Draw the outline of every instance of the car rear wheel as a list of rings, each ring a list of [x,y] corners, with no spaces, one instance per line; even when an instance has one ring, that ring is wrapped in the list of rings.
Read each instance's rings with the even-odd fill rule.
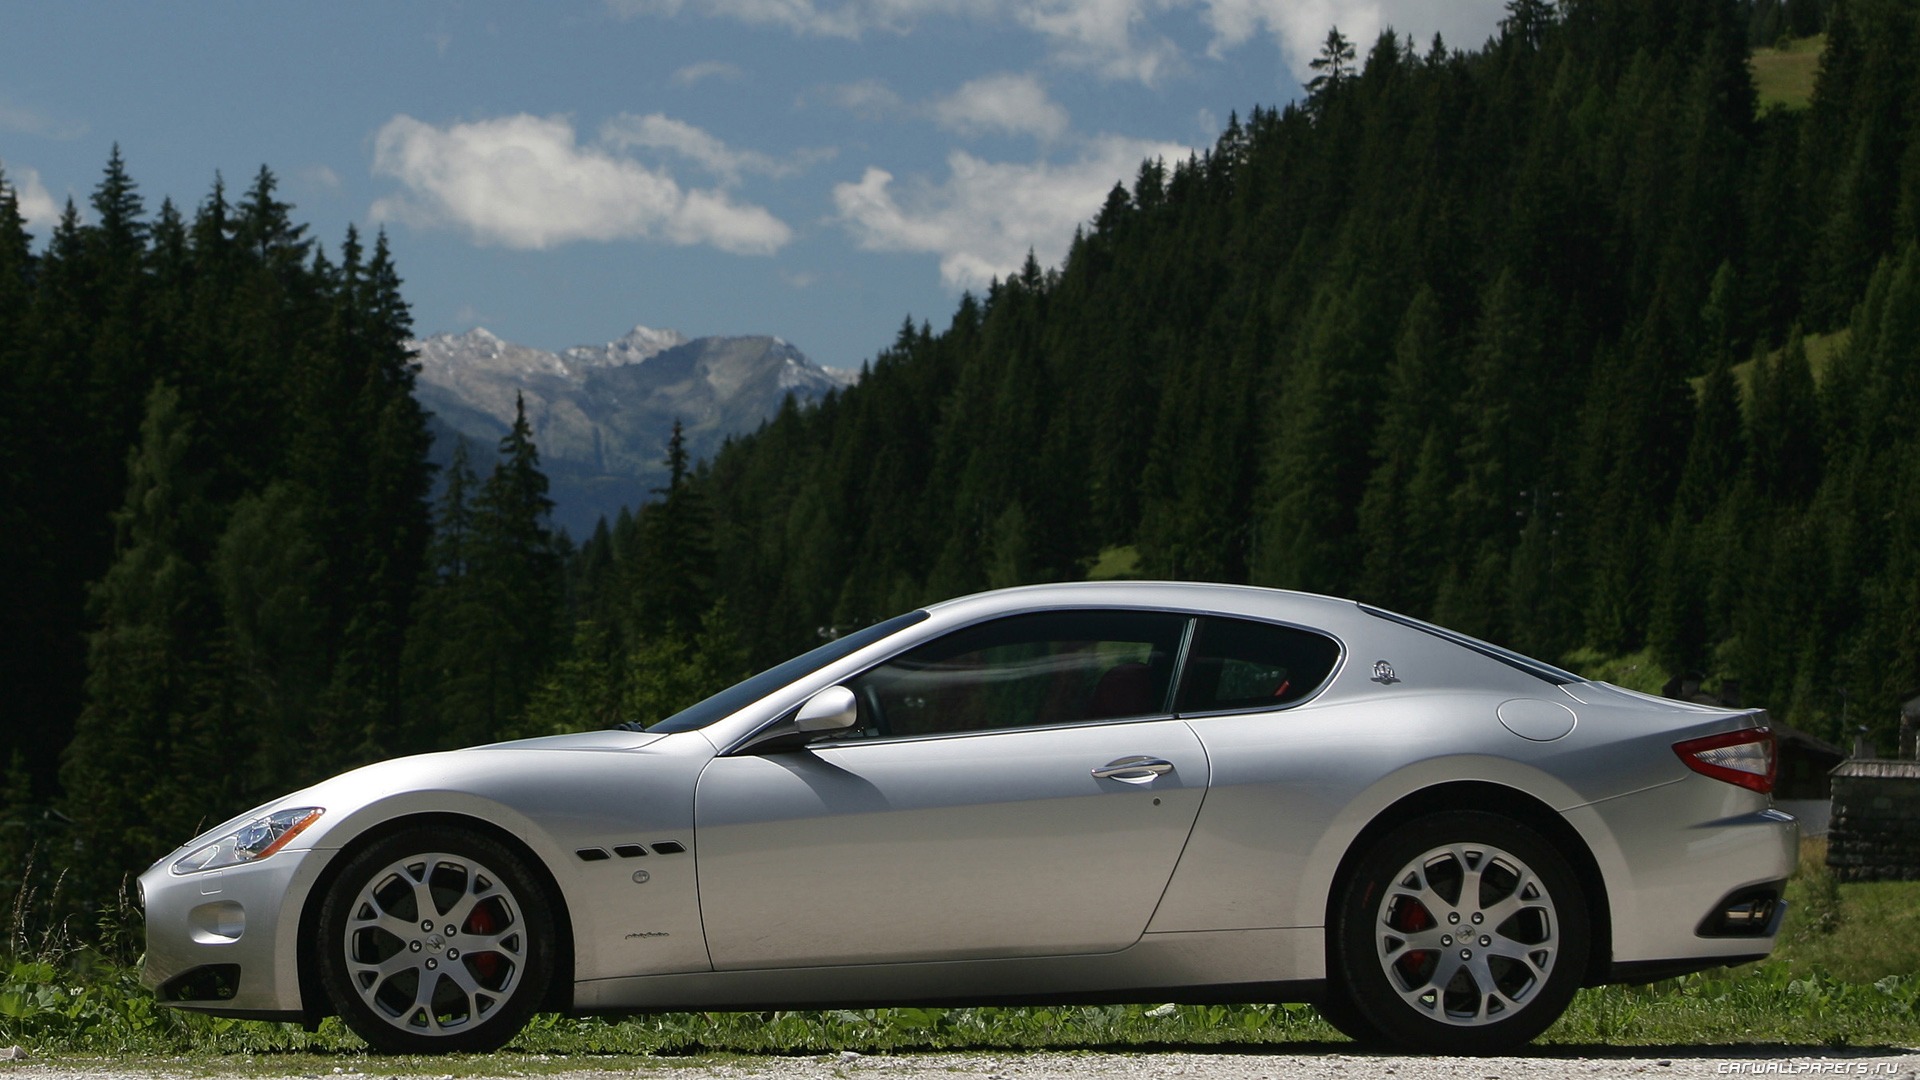
[[[1426,1052],[1493,1053],[1516,1047],[1543,1032],[1565,1009],[1583,979],[1590,945],[1589,908],[1571,867],[1541,835],[1510,818],[1481,812],[1454,812],[1423,817],[1393,830],[1364,853],[1347,883],[1334,938],[1336,969],[1359,1020],[1391,1043]]]
[[[1361,1013],[1348,994],[1345,986],[1335,980],[1329,980],[1323,991],[1321,998],[1313,1003],[1320,1016],[1336,1030],[1362,1046],[1374,1046],[1384,1041],[1382,1035]]]
[[[353,855],[329,890],[320,913],[317,949],[322,980],[331,1004],[349,1027],[377,1051],[392,1053],[482,1052],[499,1048],[515,1036],[545,996],[554,966],[555,933],[541,884],[520,857],[496,841],[473,831],[421,828],[392,835]]]

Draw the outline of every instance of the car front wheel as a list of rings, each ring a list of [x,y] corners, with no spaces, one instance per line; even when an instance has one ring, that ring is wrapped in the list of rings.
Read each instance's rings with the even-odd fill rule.
[[[1583,979],[1590,945],[1589,906],[1567,861],[1537,832],[1507,817],[1479,812],[1452,812],[1416,819],[1389,832],[1363,854],[1346,886],[1334,938],[1336,969],[1353,1007],[1385,1040],[1418,1051],[1483,1054],[1509,1050],[1538,1036],[1564,1011]]]
[[[515,852],[476,831],[414,828],[383,839],[352,856],[328,892],[320,913],[317,949],[322,980],[333,1008],[374,1050],[391,1053],[483,1052],[499,1048],[515,1036],[545,996],[554,966],[555,931],[539,881]]]

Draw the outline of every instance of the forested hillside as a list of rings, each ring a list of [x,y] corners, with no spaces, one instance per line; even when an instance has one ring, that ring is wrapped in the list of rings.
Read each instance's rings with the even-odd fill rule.
[[[0,591],[0,679],[7,688],[0,751],[8,772],[0,803],[0,890],[14,898],[32,850],[44,889],[58,879],[68,903],[103,900],[134,871],[205,825],[290,788],[377,757],[495,737],[504,716],[518,717],[554,643],[560,553],[546,527],[545,484],[523,424],[502,443],[503,460],[485,483],[456,469],[435,521],[425,415],[415,401],[409,313],[383,236],[369,250],[351,229],[331,254],[294,221],[266,168],[236,203],[218,181],[189,220],[168,200],[151,215],[116,150],[83,218],[72,203],[39,252],[29,241],[16,196],[0,177]]]
[[[1898,0],[1850,0],[1834,5],[1811,108],[1758,115],[1746,58],[1756,10],[1731,0],[1513,0],[1497,39],[1476,53],[1384,35],[1361,53],[1330,35],[1309,97],[1283,109],[1256,108],[1198,159],[1148,163],[1110,198],[1057,271],[1034,266],[961,304],[944,332],[908,323],[857,386],[814,410],[793,410],[723,452],[695,485],[713,509],[716,588],[758,663],[806,645],[822,627],[854,625],[925,601],[990,586],[1085,576],[1103,550],[1136,549],[1140,576],[1231,580],[1358,596],[1552,658],[1588,661],[1651,649],[1642,666],[1689,672],[1833,737],[1843,714],[1889,740],[1897,698],[1920,690],[1920,149],[1915,6]],[[1850,330],[1816,381],[1800,335]],[[1758,357],[1744,391],[1729,371]]]
[[[91,199],[36,245],[0,176],[0,677],[7,689],[0,735],[0,895],[14,895],[35,844],[44,884],[66,868],[65,904],[91,903],[201,826],[352,764],[405,752],[658,717],[838,631],[981,587],[1119,573],[1251,582],[1357,596],[1581,667],[1686,673],[1830,738],[1863,723],[1888,745],[1896,701],[1920,691],[1920,23],[1911,0],[1512,0],[1498,36],[1474,52],[1385,34],[1363,50],[1330,33],[1306,98],[1236,118],[1206,155],[1146,164],[1113,191],[1057,269],[1036,265],[961,302],[943,331],[909,320],[854,387],[778,417],[699,464],[676,432],[659,496],[572,545],[551,529],[547,482],[523,414],[482,474],[460,457],[436,481],[407,345],[411,320],[385,240],[316,243],[263,170],[237,202],[217,182],[189,218],[168,201],[151,214],[116,151]],[[1748,49],[1821,30],[1825,47],[1810,104],[1758,112]]]

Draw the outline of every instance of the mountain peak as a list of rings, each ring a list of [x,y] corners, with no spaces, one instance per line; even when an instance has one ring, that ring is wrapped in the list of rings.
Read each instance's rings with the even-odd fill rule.
[[[687,343],[688,339],[677,330],[649,328],[643,325],[636,325],[630,332],[615,340],[599,346],[576,346],[565,350],[561,355],[568,361],[581,368],[594,367],[611,367],[644,362],[664,351]]]
[[[698,458],[712,454],[726,437],[752,430],[779,410],[790,393],[803,401],[817,400],[849,383],[847,373],[820,369],[788,341],[768,335],[689,338],[677,331],[639,326],[606,345],[581,345],[556,353],[511,343],[479,327],[461,335],[439,334],[413,342],[421,365],[415,392],[443,434],[457,433],[484,447],[500,439],[514,419],[517,403],[523,401],[556,502],[555,519],[575,535],[586,535],[599,515],[615,515],[622,505],[639,505],[665,478],[662,463],[674,422],[683,423],[690,451]],[[451,444],[443,440],[436,451],[444,465]]]
[[[674,329],[656,329],[641,325],[635,325],[630,331],[612,344],[618,345],[623,344],[635,346],[657,345],[661,348],[671,347],[689,341],[682,333]]]

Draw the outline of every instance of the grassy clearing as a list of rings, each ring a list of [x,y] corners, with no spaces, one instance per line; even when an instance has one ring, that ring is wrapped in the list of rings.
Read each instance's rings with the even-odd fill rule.
[[[1656,695],[1661,693],[1669,674],[1655,661],[1651,648],[1620,656],[1605,654],[1590,648],[1581,648],[1563,656],[1562,665],[1587,679],[1609,683],[1629,689]]]
[[[1826,841],[1822,839],[1803,840],[1800,866],[1787,891],[1791,914],[1776,950],[1776,956],[1801,971],[1837,974],[1856,984],[1920,974],[1920,882],[1836,883],[1825,865]]]
[[[1140,577],[1140,556],[1136,546],[1115,546],[1103,549],[1088,568],[1086,579],[1090,581],[1133,579]]]
[[[631,1069],[631,1055],[698,1055],[695,1065],[742,1054],[876,1053],[960,1049],[1193,1049],[1344,1042],[1309,1006],[1296,1005],[841,1010],[810,1012],[672,1014],[616,1020],[538,1016],[505,1055],[492,1055],[463,1066],[461,1058],[368,1058],[361,1043],[333,1019],[311,1034],[291,1025],[221,1019],[162,1009],[138,985],[132,969],[91,961],[84,949],[13,960],[0,970],[0,1045],[23,1044],[35,1058],[82,1064],[88,1055],[134,1056],[160,1069],[214,1074],[376,1072],[385,1075],[456,1075],[481,1069],[530,1074],[591,1067],[598,1056],[620,1055],[619,1069]],[[1566,1047],[1764,1043],[1812,1046],[1917,1046],[1920,1038],[1920,883],[1837,884],[1825,870],[1823,841],[1808,841],[1789,891],[1790,913],[1774,956],[1761,964],[1706,972],[1645,987],[1604,987],[1584,991],[1541,1043]]]
[[[1829,368],[1834,360],[1850,340],[1850,328],[1843,328],[1829,333],[1805,335],[1802,341],[1807,352],[1809,367],[1817,386],[1824,383]],[[1730,370],[1743,403],[1750,400],[1752,380],[1756,361],[1751,359],[1733,365]],[[1691,377],[1689,383],[1696,397],[1703,391],[1706,375]],[[1775,350],[1767,355],[1769,363],[1777,359],[1782,350]]]
[[[1788,916],[1772,957],[1761,963],[1697,974],[1644,987],[1607,987],[1583,991],[1565,1017],[1549,1031],[1544,1041],[1642,1044],[1752,1042],[1822,1045],[1920,1045],[1920,901],[1920,882],[1836,883],[1825,865],[1825,839],[1803,840],[1800,861],[1787,889]]]
[[[1809,106],[1813,92],[1820,58],[1825,46],[1825,34],[1807,38],[1784,41],[1781,47],[1755,49],[1749,59],[1758,96],[1758,106],[1763,110],[1778,105],[1790,109],[1803,109]]]

